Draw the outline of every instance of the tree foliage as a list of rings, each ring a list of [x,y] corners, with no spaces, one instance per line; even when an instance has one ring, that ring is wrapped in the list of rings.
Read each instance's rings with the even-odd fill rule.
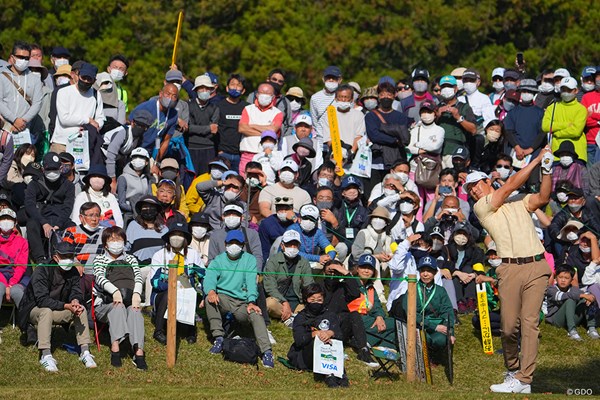
[[[57,44],[69,48],[75,59],[84,59],[104,70],[111,54],[124,53],[132,62],[126,85],[134,104],[157,93],[170,62],[178,11],[185,10],[185,17],[178,63],[181,70],[191,79],[209,69],[223,79],[231,72],[244,73],[253,87],[265,78],[271,68],[280,67],[289,72],[288,86],[299,85],[309,94],[319,89],[322,70],[331,63],[340,66],[346,80],[357,80],[362,86],[374,85],[380,76],[405,77],[417,64],[427,67],[433,75],[447,74],[456,66],[475,67],[487,80],[494,67],[513,65],[516,51],[523,51],[533,77],[543,68],[567,67],[574,76],[579,76],[582,66],[599,64],[600,43],[594,39],[600,35],[600,8],[594,0],[461,0],[399,1],[381,0],[345,1],[323,0],[284,2],[273,0],[220,1],[162,0],[44,0],[0,1],[0,41],[6,58],[14,41],[19,39],[39,43],[47,52]]]

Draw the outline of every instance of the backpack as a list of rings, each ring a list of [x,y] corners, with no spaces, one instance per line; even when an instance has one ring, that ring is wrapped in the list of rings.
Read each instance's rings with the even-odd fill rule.
[[[223,348],[222,352],[224,360],[230,361],[242,364],[258,365],[258,358],[261,352],[254,340],[247,338],[234,339],[224,338],[223,343]]]
[[[124,305],[128,307],[132,305],[132,299],[135,283],[135,279],[132,267],[128,267],[129,263],[124,260],[116,260],[107,265],[105,277],[114,285],[116,286],[121,293]],[[106,293],[102,293],[102,299],[104,303],[108,304],[113,302],[113,295]]]

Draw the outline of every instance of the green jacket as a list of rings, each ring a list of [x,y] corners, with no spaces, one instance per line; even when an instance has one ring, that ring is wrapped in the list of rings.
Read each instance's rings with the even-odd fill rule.
[[[552,142],[552,152],[554,153],[559,147],[561,143],[567,140],[572,141],[579,160],[587,161],[587,142],[584,130],[587,119],[587,109],[576,100],[566,103],[562,101],[552,104],[546,108],[542,122],[542,131],[549,132],[551,126],[553,135]],[[554,160],[559,160],[556,156]]]
[[[273,297],[282,302],[287,301],[284,295],[280,290],[289,286],[291,279],[291,284],[294,292],[300,301],[302,300],[302,287],[314,282],[309,262],[305,258],[298,256],[298,259],[293,276],[290,276],[287,262],[285,256],[281,251],[268,258],[263,274],[263,281],[265,292],[268,297]],[[303,276],[296,276],[299,274]]]

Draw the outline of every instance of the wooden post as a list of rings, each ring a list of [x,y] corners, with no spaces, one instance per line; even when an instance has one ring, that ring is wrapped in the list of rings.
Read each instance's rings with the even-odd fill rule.
[[[407,367],[407,381],[412,382],[416,381],[416,336],[417,332],[416,321],[416,275],[411,273],[408,277],[408,297],[407,308],[408,306],[407,315],[407,352],[406,359]],[[424,347],[427,343],[423,343]]]
[[[168,286],[168,307],[167,330],[167,347],[166,351],[167,359],[167,367],[172,369],[175,365],[176,357],[176,327],[177,323],[176,319],[177,303],[177,274],[178,264],[176,260],[171,260],[169,263]],[[155,317],[159,318],[163,316],[158,315]]]

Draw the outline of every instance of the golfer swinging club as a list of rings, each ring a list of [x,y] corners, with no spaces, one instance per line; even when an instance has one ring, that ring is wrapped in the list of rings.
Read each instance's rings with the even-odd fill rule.
[[[501,304],[501,337],[507,371],[503,383],[491,385],[491,392],[509,393],[530,393],[533,374],[535,369],[538,349],[539,317],[541,307],[551,270],[544,257],[544,249],[538,237],[530,214],[548,203],[551,194],[552,154],[549,146],[546,146],[540,154],[525,167],[508,179],[505,185],[498,189],[494,189],[488,176],[481,172],[472,172],[467,177],[463,189],[475,200],[474,211],[482,225],[491,236],[495,243],[502,263],[496,270],[498,279],[499,297]],[[529,176],[541,166],[542,175],[540,192],[511,200],[509,196],[527,182]],[[521,340],[521,359],[519,359],[519,332]]]

